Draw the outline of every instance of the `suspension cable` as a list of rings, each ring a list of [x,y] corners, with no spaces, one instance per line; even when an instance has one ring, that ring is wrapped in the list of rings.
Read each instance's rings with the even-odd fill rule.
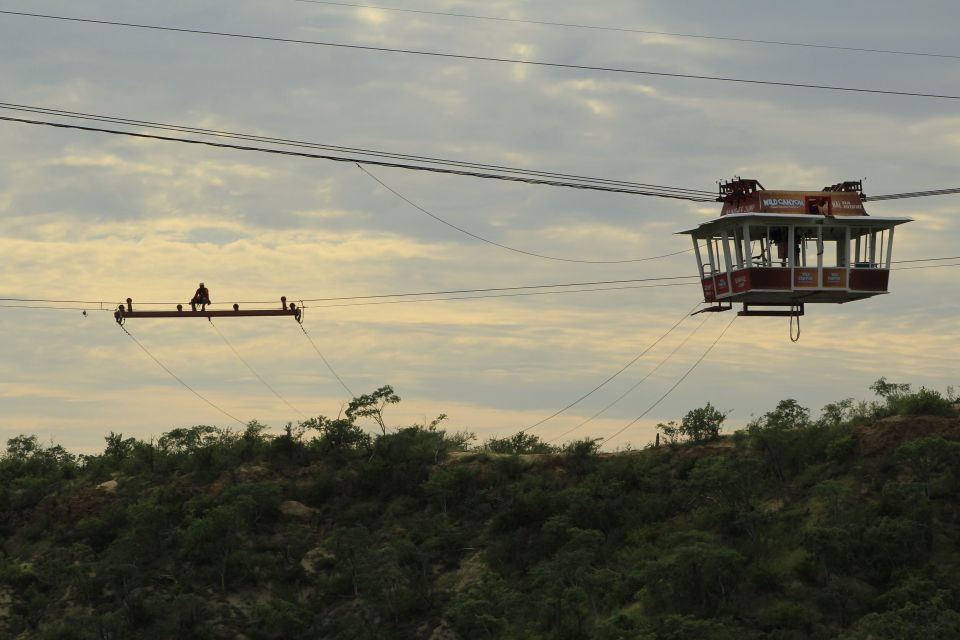
[[[222,130],[133,119],[124,117],[96,114],[5,102],[0,102],[0,109],[98,122],[102,122],[184,133],[191,133],[214,137],[260,142],[284,146],[349,153],[380,158],[410,161],[427,164],[477,169],[513,174],[566,179],[578,182],[585,182],[638,188],[642,187],[666,192],[715,198],[715,192],[697,189],[587,176],[453,159],[448,159],[372,149],[360,148]]]
[[[613,264],[622,264],[648,261],[678,255],[692,251],[692,248],[660,255],[634,259],[612,260],[598,260],[576,259],[552,256],[533,252],[509,246],[479,235],[454,224],[419,205],[390,186],[359,163],[355,165],[367,175],[401,200],[435,220],[461,233],[480,241],[505,250],[528,256],[547,260],[571,263],[604,265]]]
[[[108,26],[212,36],[225,38],[276,42],[337,48],[346,50],[429,57],[437,59],[454,59],[481,62],[533,66],[543,68],[562,69],[666,78],[678,78],[763,86],[773,86],[872,94],[960,100],[960,95],[951,95],[867,88],[753,79],[721,76],[699,75],[672,72],[542,61],[440,52],[323,41],[308,40],[175,27],[64,16],[0,10],[0,14],[14,16]]]
[[[301,330],[323,362],[331,373],[349,395],[353,399],[357,397],[337,373],[332,366],[319,349],[314,341],[301,322],[298,326],[299,326]]]
[[[140,348],[149,357],[180,384],[203,402],[215,409],[219,412],[235,421],[245,427],[246,423],[217,405],[197,391],[178,376],[150,352],[137,338],[133,336],[125,326],[120,325],[120,327]]]
[[[681,323],[689,317],[692,313],[701,303],[698,302],[664,333],[617,372],[611,375],[595,387],[572,402],[545,418],[520,430],[519,433],[523,433],[540,425],[558,416],[587,398],[610,382],[625,371],[634,364],[677,328]]]
[[[705,351],[683,375],[662,395],[640,415],[622,428],[609,437],[603,440],[604,446],[620,435],[648,414],[674,391],[694,370],[706,357],[730,328],[738,316],[734,314],[730,321],[723,330]]]
[[[407,164],[398,162],[389,162],[337,155],[310,153],[292,150],[233,144],[188,138],[143,133],[46,121],[0,116],[0,121],[106,134],[158,141],[172,142],[301,158],[338,162],[361,163],[366,165],[387,167],[435,173],[529,184],[572,188],[576,189],[657,197],[695,202],[716,202],[716,197],[677,194],[670,192],[656,191],[646,188],[620,187],[590,182],[581,182],[558,179],[551,179],[432,166]]]
[[[554,438],[546,441],[549,444],[561,439],[573,432],[579,429],[604,413],[618,403],[635,390],[644,382],[648,379],[678,352],[706,323],[711,318],[708,314],[673,350],[642,378],[617,398],[608,404],[602,409],[574,427]]]
[[[234,354],[257,379],[275,396],[287,405],[287,406],[306,420],[309,417],[293,405],[284,397],[258,373],[246,359],[241,356],[241,355],[233,345],[219,329],[213,321],[212,317],[207,317],[210,325]]]

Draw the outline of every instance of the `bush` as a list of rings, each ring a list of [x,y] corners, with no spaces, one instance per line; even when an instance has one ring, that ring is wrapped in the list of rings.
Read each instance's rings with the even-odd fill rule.
[[[826,455],[828,459],[834,462],[841,463],[849,459],[853,454],[855,447],[855,441],[852,435],[844,435],[832,440],[827,444],[826,451]]]
[[[571,457],[578,459],[588,459],[594,457],[599,451],[603,439],[595,439],[587,438],[571,442],[564,445],[562,449],[563,453]]]
[[[538,436],[522,432],[518,432],[514,436],[500,439],[496,438],[492,438],[485,443],[481,448],[494,453],[515,455],[528,454],[538,454],[553,453],[555,448],[541,440]]]
[[[781,629],[809,630],[813,620],[813,614],[808,608],[801,604],[793,602],[778,602],[763,610],[760,614],[760,618],[764,626],[772,630]]]
[[[950,401],[945,398],[937,391],[922,387],[919,391],[901,396],[890,402],[892,410],[898,415],[917,416],[945,416],[953,414]]]

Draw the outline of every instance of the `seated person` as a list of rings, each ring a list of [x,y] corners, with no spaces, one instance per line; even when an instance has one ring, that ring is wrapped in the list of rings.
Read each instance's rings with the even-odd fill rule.
[[[203,282],[201,282],[193,297],[190,302],[192,311],[196,312],[196,307],[199,303],[201,306],[201,311],[205,311],[205,306],[211,303],[209,291],[205,286]]]

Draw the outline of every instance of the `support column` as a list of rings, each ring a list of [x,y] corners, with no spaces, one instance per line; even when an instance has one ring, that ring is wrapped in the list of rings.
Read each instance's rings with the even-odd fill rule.
[[[699,241],[695,236],[691,236],[692,238],[695,256],[698,267],[698,272],[701,279],[706,277],[704,270]]]
[[[884,268],[888,270],[890,269],[892,254],[892,250],[894,231],[894,227],[890,227],[888,231],[887,246],[887,251],[885,264]]]

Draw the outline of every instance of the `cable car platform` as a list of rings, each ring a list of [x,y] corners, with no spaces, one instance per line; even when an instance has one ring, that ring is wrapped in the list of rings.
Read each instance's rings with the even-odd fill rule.
[[[114,313],[114,317],[117,323],[121,325],[128,319],[133,318],[195,318],[248,317],[283,316],[293,316],[298,322],[302,322],[302,309],[292,302],[288,304],[285,296],[280,298],[280,308],[266,309],[240,309],[239,304],[233,304],[231,310],[184,310],[184,305],[178,304],[175,311],[148,311],[134,310],[132,299],[127,298],[126,305],[121,304]]]
[[[722,311],[734,303],[743,303],[743,316],[799,316],[805,303],[841,304],[888,294],[895,227],[911,221],[910,217],[884,217],[867,215],[861,182],[846,182],[826,187],[821,191],[768,191],[756,180],[739,178],[720,185],[719,201],[724,204],[720,216],[679,232],[691,236],[705,302],[715,305],[707,310]]]

